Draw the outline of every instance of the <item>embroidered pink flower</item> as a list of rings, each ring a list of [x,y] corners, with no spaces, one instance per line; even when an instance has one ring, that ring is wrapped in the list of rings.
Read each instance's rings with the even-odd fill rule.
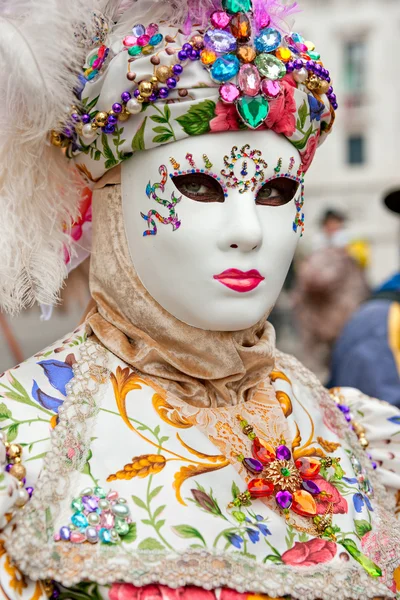
[[[333,514],[346,514],[348,511],[348,505],[347,501],[332,484],[320,476],[318,475],[312,479],[318,486],[323,493],[315,498],[317,506],[317,514],[325,514],[329,502],[333,504]]]
[[[297,111],[297,107],[294,96],[294,89],[291,84],[284,80],[281,81],[283,92],[276,100],[270,102],[270,109],[265,124],[267,128],[272,130],[287,137],[291,137],[294,133],[296,129],[296,119],[295,115]]]
[[[112,600],[215,600],[215,593],[195,586],[186,586],[173,589],[163,585],[152,584],[140,587],[137,587],[127,583],[114,583],[109,591],[109,599]],[[226,599],[224,600],[237,600],[235,599]]]
[[[216,132],[232,130],[239,130],[238,116],[235,105],[231,104],[225,104],[222,102],[217,102],[216,106],[215,111],[216,116],[209,122],[211,132]]]
[[[82,234],[82,228],[84,223],[92,221],[92,191],[88,188],[84,188],[79,208],[80,214],[79,218],[73,223],[71,230],[71,236],[73,240],[77,241],[81,238]]]
[[[309,137],[306,148],[305,150],[300,152],[303,168],[303,172],[306,173],[312,162],[314,158],[318,145],[320,134],[319,129],[315,134]]]
[[[306,567],[329,562],[333,559],[337,551],[337,547],[335,542],[324,540],[317,537],[306,542],[296,542],[293,547],[282,555],[282,561],[286,564],[294,566],[302,566]]]

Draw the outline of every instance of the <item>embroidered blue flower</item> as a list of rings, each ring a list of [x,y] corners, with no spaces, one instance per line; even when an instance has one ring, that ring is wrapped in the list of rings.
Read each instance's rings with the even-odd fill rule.
[[[357,484],[358,482],[359,481],[355,478],[352,478],[342,477],[342,480],[349,484]]]
[[[260,532],[257,530],[252,529],[250,528],[246,528],[246,533],[247,533],[250,540],[253,544],[258,542],[260,538]]]
[[[321,117],[325,109],[325,105],[316,99],[312,94],[308,94],[308,99],[310,110],[310,118],[311,122],[315,120],[318,122],[321,120]]]
[[[400,416],[393,416],[387,419],[387,420],[397,425],[400,425]]]
[[[373,508],[368,497],[368,496],[365,495],[360,493],[357,493],[353,495],[353,502],[355,509],[358,513],[361,513],[365,503],[369,511],[373,511]]]
[[[271,532],[267,526],[263,523],[256,523],[256,526],[264,536],[271,535],[272,535]]]
[[[47,409],[57,413],[60,406],[63,402],[63,400],[58,399],[47,394],[40,389],[36,381],[34,379],[32,390],[32,398],[36,401],[42,406]]]
[[[66,396],[66,384],[72,379],[73,375],[73,371],[71,366],[67,363],[52,359],[53,360],[45,360],[38,363],[43,369],[45,374],[49,381],[52,386],[59,391],[62,395]]]
[[[226,537],[230,543],[234,546],[239,549],[241,549],[241,545],[244,541],[242,537],[240,535],[233,533],[226,533]]]

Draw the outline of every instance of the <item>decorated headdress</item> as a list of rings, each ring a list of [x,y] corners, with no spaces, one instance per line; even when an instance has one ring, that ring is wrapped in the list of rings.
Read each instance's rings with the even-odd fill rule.
[[[275,0],[171,0],[160,2],[148,0],[116,0],[97,2],[95,11],[89,0],[39,0],[29,1],[13,0],[0,10],[0,46],[2,71],[7,73],[6,85],[0,85],[3,95],[0,111],[5,111],[5,137],[0,148],[0,211],[5,217],[6,233],[0,241],[0,305],[13,312],[36,301],[48,304],[54,302],[66,270],[64,258],[71,259],[69,232],[78,208],[80,179],[72,174],[75,166],[89,184],[97,181],[107,172],[137,152],[192,136],[229,130],[252,129],[270,129],[285,136],[300,151],[304,172],[308,169],[316,149],[331,129],[337,104],[330,77],[313,43],[291,30],[292,15],[298,10],[296,2],[288,5]],[[73,227],[82,225],[82,211]],[[89,211],[86,193],[83,210]],[[7,59],[16,67],[10,69]]]

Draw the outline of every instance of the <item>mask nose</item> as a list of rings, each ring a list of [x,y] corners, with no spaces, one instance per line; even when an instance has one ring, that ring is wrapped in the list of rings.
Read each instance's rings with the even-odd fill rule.
[[[234,194],[230,194],[226,202],[228,213],[227,218],[221,229],[221,233],[218,244],[220,249],[224,251],[231,251],[250,252],[255,251],[261,247],[263,239],[263,233],[261,223],[258,214],[254,196],[252,192],[245,192],[243,195],[238,192]]]

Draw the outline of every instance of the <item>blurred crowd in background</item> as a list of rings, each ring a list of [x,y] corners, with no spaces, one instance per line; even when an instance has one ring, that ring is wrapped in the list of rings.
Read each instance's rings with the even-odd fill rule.
[[[276,328],[278,348],[295,355],[328,386],[350,385],[400,406],[400,192],[400,129],[398,98],[399,93],[397,57],[400,52],[400,0],[301,0],[302,10],[296,20],[305,37],[324,49],[323,58],[330,67],[340,105],[332,139],[318,154],[306,178],[305,208],[306,230],[280,298],[270,318]],[[68,279],[60,305],[48,321],[41,320],[39,307],[34,308],[15,318],[0,316],[0,372],[23,360],[72,330],[81,321],[89,301],[87,260]]]

